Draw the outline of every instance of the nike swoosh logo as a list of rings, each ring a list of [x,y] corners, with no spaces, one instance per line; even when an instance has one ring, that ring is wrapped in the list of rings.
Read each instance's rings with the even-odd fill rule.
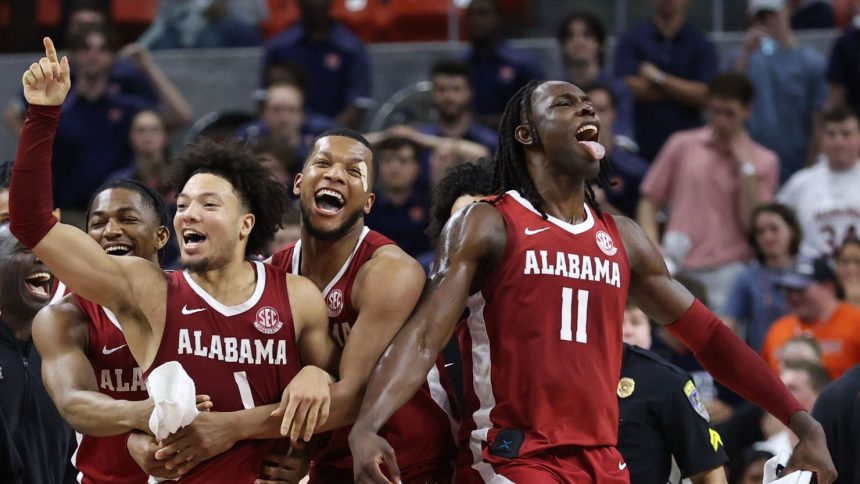
[[[454,365],[456,363],[448,363],[443,366],[446,368],[447,368]]]
[[[207,308],[192,309],[188,309],[186,304],[182,309],[181,311],[183,315],[189,315],[200,312],[205,311],[206,311]]]
[[[103,348],[103,354],[105,355],[109,355],[127,346],[127,344],[125,344],[114,348],[110,349],[105,345]]]
[[[524,233],[528,236],[532,235],[537,234],[546,230],[549,230],[550,227],[544,227],[544,228],[532,230],[526,227]]]
[[[618,467],[619,470],[624,470],[627,466],[626,462],[619,462]]]

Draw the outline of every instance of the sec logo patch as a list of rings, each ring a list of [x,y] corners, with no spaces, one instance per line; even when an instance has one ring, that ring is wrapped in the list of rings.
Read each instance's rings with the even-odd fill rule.
[[[342,291],[339,289],[335,289],[326,295],[327,313],[330,318],[336,317],[341,314],[343,307],[344,299]]]
[[[626,398],[633,394],[635,390],[635,382],[632,378],[626,377],[620,378],[617,388],[617,396],[620,398]]]
[[[618,249],[615,246],[613,241],[610,235],[604,231],[601,230],[596,233],[596,242],[601,251],[608,256],[612,256],[616,254]]]
[[[255,328],[262,333],[267,334],[273,334],[279,331],[283,325],[282,321],[280,321],[278,313],[274,308],[267,306],[258,310],[254,324]]]

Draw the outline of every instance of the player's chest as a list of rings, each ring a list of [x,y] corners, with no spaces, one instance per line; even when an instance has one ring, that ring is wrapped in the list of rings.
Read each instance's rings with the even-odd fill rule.
[[[358,312],[353,306],[351,299],[352,294],[347,285],[342,285],[338,284],[323,295],[329,319],[329,329],[332,338],[341,349],[345,347],[358,316]]]

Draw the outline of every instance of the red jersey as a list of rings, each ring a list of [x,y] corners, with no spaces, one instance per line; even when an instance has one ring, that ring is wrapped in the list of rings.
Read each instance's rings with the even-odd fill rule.
[[[495,476],[490,464],[506,460],[497,456],[517,454],[521,459],[563,446],[612,446],[616,445],[619,414],[616,393],[621,367],[622,323],[630,277],[630,268],[621,237],[610,214],[599,219],[587,205],[585,222],[573,225],[551,216],[545,219],[518,192],[510,191],[494,204],[506,222],[507,244],[504,254],[480,291],[469,297],[467,327],[461,346],[464,371],[466,406],[471,419],[466,419],[460,438],[469,442],[461,451],[460,464],[470,465],[487,481]],[[507,433],[497,440],[496,436],[504,429]]]
[[[296,337],[284,271],[255,261],[256,287],[249,300],[234,306],[225,306],[208,294],[185,271],[169,273],[166,320],[162,340],[153,363],[146,373],[169,361],[178,361],[195,383],[197,393],[211,396],[214,411],[226,412],[236,411],[279,402],[284,389],[302,367],[296,346]],[[240,441],[226,452],[200,465],[182,478],[182,482],[252,483],[258,477],[263,456],[272,450],[279,440]]]
[[[145,400],[148,396],[142,373],[131,353],[115,315],[109,310],[76,295],[74,297],[89,319],[88,330],[88,340],[85,352],[93,368],[99,387],[99,392],[118,400],[138,401]],[[148,477],[131,457],[126,448],[128,433],[108,437],[94,437],[77,433],[78,447],[72,458],[72,462],[79,472],[78,481],[85,483],[100,483],[105,482],[131,484],[141,484],[147,482]],[[64,286],[56,292],[62,296],[65,291]]]
[[[451,465],[456,456],[455,436],[457,424],[453,417],[451,401],[453,393],[440,359],[428,375],[427,381],[410,400],[393,415],[380,432],[396,451],[398,464],[405,483],[412,477],[447,469],[450,473]],[[327,306],[331,333],[338,346],[343,348],[358,317],[358,311],[352,306],[352,290],[355,279],[362,265],[369,261],[378,248],[395,243],[379,233],[364,227],[355,248],[340,270],[322,291]],[[311,482],[339,483],[352,482],[353,464],[348,443],[349,426],[331,431],[329,441],[312,459]],[[274,255],[271,263],[294,274],[298,274],[301,260],[301,242],[300,239]]]

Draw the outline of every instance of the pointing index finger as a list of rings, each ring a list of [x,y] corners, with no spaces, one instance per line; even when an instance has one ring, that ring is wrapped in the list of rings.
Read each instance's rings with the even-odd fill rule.
[[[59,63],[56,50],[53,41],[49,37],[45,37],[43,40],[46,56],[52,63]]]

